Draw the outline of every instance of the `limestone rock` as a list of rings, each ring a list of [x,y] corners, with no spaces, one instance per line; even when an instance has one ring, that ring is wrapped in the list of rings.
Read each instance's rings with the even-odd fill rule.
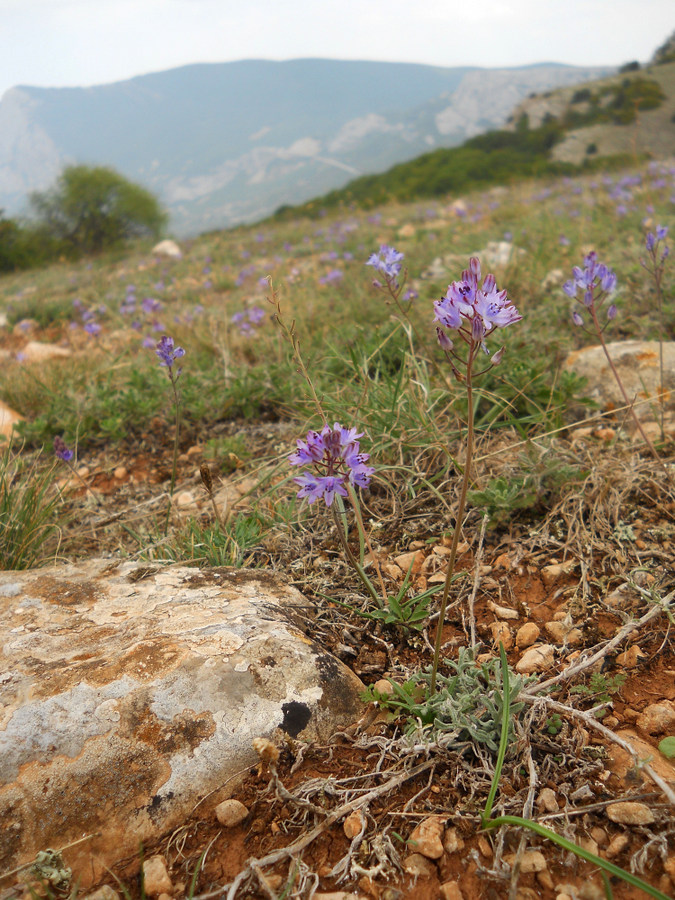
[[[143,882],[145,894],[150,897],[158,896],[162,894],[171,894],[173,890],[173,885],[168,874],[165,859],[161,856],[156,856],[144,861],[142,866],[143,876]]]
[[[526,650],[516,665],[516,671],[521,674],[529,674],[544,671],[552,665],[554,660],[554,647],[549,644],[539,644]]]
[[[675,704],[666,700],[648,705],[636,721],[637,726],[643,731],[651,735],[668,733],[675,730]]]
[[[665,780],[671,782],[675,782],[675,763],[659,753],[656,748],[639,736],[632,729],[623,729],[616,734],[629,744],[636,753],[639,760],[647,761],[656,774]],[[608,756],[608,767],[617,777],[624,779],[635,767],[635,760],[631,754],[612,742],[607,746]],[[645,779],[649,777],[647,771],[641,770]]]
[[[521,854],[520,861],[520,872],[523,874],[535,873],[545,870],[547,866],[546,860],[541,851],[531,849],[527,849]],[[504,859],[512,868],[515,863],[517,854],[514,853],[510,854],[505,854]]]
[[[235,827],[247,818],[249,811],[245,805],[236,799],[230,798],[217,805],[215,809],[215,814],[218,821],[222,826],[229,828]]]
[[[605,856],[609,859],[612,859],[620,854],[628,845],[630,841],[629,837],[626,833],[622,832],[613,837],[610,841],[605,852]]]
[[[550,788],[545,787],[540,791],[536,801],[537,807],[549,813],[555,813],[559,811],[558,803],[555,792]]]
[[[182,259],[182,252],[178,244],[174,241],[169,239],[165,239],[154,246],[152,250],[153,255],[164,256],[175,259]]]
[[[358,697],[364,686],[345,666],[305,635],[307,599],[267,571],[223,568],[202,569],[92,559],[82,564],[0,574],[0,821],[14,825],[0,830],[0,872],[32,860],[43,847],[62,846],[90,833],[97,837],[69,851],[69,865],[84,890],[119,858],[136,854],[140,840],[147,844],[182,822],[197,801],[258,760],[252,740],[273,735],[279,729],[307,740],[326,741],[332,732],[353,723],[364,709]]]
[[[465,843],[455,827],[450,827],[446,829],[443,841],[443,845],[446,852],[450,854],[458,851],[464,848]]]
[[[636,801],[620,801],[606,806],[606,815],[612,821],[619,824],[634,825],[652,824],[655,820],[654,815],[650,808],[643,803]]]
[[[453,881],[451,882],[446,882],[440,886],[440,894],[441,900],[464,900],[464,897],[457,881]]]
[[[518,649],[526,649],[534,644],[539,637],[540,633],[539,627],[533,622],[527,622],[519,628],[516,634],[516,645]]]
[[[628,397],[636,399],[635,412],[640,420],[651,421],[654,416],[654,407],[658,405],[660,385],[659,341],[628,340],[608,343],[607,349],[622,381]],[[614,409],[625,404],[601,346],[597,345],[583,348],[570,354],[564,362],[563,368],[588,379],[587,391],[590,397],[598,403],[602,409]],[[675,410],[675,342],[663,342],[664,386],[666,409]],[[632,415],[623,413],[627,427],[632,429]],[[640,402],[649,399],[653,402]]]
[[[0,435],[7,438],[10,437],[16,425],[23,421],[23,417],[8,406],[0,399]]]
[[[343,830],[346,837],[351,840],[361,832],[364,822],[363,813],[359,810],[355,810],[348,815],[343,823]]]
[[[404,871],[411,876],[427,878],[432,878],[437,876],[437,870],[435,864],[420,853],[413,853],[406,857],[403,862]]]
[[[84,900],[120,900],[120,895],[109,885],[104,885],[99,888],[84,898]]]
[[[21,351],[21,357],[23,362],[42,362],[51,359],[64,358],[68,358],[72,356],[71,351],[67,348],[60,347],[54,344],[45,343],[36,341],[29,341]]]
[[[513,639],[511,631],[506,623],[498,621],[490,624],[490,629],[492,636],[493,643],[497,646],[501,642],[506,650],[510,650],[513,645]]]
[[[438,859],[443,855],[444,849],[442,840],[443,834],[443,819],[437,816],[433,816],[425,819],[417,825],[411,834],[409,840],[409,845],[419,854],[429,859]]]

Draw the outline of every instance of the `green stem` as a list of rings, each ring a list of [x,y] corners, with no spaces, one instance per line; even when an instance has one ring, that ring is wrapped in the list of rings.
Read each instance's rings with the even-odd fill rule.
[[[448,601],[450,586],[452,582],[468,489],[474,441],[474,414],[472,384],[472,365],[477,348],[472,341],[468,354],[466,370],[466,382],[468,409],[467,413],[468,423],[465,464],[459,500],[459,505],[455,523],[447,572],[440,606],[430,681],[430,696],[434,694],[435,689],[441,648],[444,619]]]
[[[387,598],[387,592],[384,583],[379,562],[375,554],[367,532],[364,525],[357,494],[352,485],[348,483],[347,488],[354,511],[359,537],[359,549],[360,553],[359,560],[361,566],[364,566],[365,547],[367,547],[380,583],[380,587],[382,594],[382,605],[386,604]]]
[[[169,369],[169,374],[174,396],[175,420],[175,433],[173,451],[172,470],[170,486],[169,499],[164,529],[164,534],[168,534],[168,529],[171,511],[172,501],[176,481],[177,469],[177,463],[181,417],[180,401],[173,373]]]
[[[339,514],[335,506],[332,507],[333,514],[336,522],[338,536],[350,564],[358,575],[371,597],[376,603],[379,608],[383,608],[383,602],[372,584],[365,571],[356,559],[349,546],[345,532],[347,527],[346,515],[343,504]]]

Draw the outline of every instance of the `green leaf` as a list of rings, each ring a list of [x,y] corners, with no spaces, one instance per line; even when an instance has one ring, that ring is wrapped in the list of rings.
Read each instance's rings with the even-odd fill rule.
[[[659,751],[665,756],[670,759],[675,757],[675,736],[669,736],[660,741],[658,745]]]

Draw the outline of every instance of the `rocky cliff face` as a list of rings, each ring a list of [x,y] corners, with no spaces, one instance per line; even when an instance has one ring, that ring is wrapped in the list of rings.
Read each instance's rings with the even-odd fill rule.
[[[46,131],[33,118],[33,112],[37,104],[26,91],[15,88],[5,93],[0,104],[0,207],[16,207],[28,192],[46,187],[55,179],[67,160]]]
[[[0,103],[0,207],[13,214],[21,209],[29,192],[50,185],[66,162],[110,165],[156,192],[172,213],[172,228],[186,234],[259,218],[283,204],[295,204],[342,185],[361,174],[381,171],[436,147],[453,146],[482,131],[502,126],[514,106],[530,93],[599,76],[603,70],[546,65],[504,70],[458,69],[389,64],[302,60],[283,64],[250,62],[209,67],[190,67],[89,89],[56,89],[16,88],[7,92]]]

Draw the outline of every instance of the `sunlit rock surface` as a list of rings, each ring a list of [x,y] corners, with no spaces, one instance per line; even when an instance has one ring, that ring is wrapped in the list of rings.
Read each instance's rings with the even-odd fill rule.
[[[251,746],[253,738],[286,734],[306,740],[320,740],[359,717],[361,683],[347,668],[305,635],[307,600],[272,574],[261,570],[209,569],[97,560],[24,572],[0,572],[0,643],[3,663],[0,672],[0,872],[32,859],[37,851],[49,847],[57,849],[86,835],[99,835],[68,852],[67,860],[85,886],[113,861],[138,852],[139,841],[147,841],[182,821],[202,797],[215,790],[214,803],[228,795],[219,788],[258,759]]]

